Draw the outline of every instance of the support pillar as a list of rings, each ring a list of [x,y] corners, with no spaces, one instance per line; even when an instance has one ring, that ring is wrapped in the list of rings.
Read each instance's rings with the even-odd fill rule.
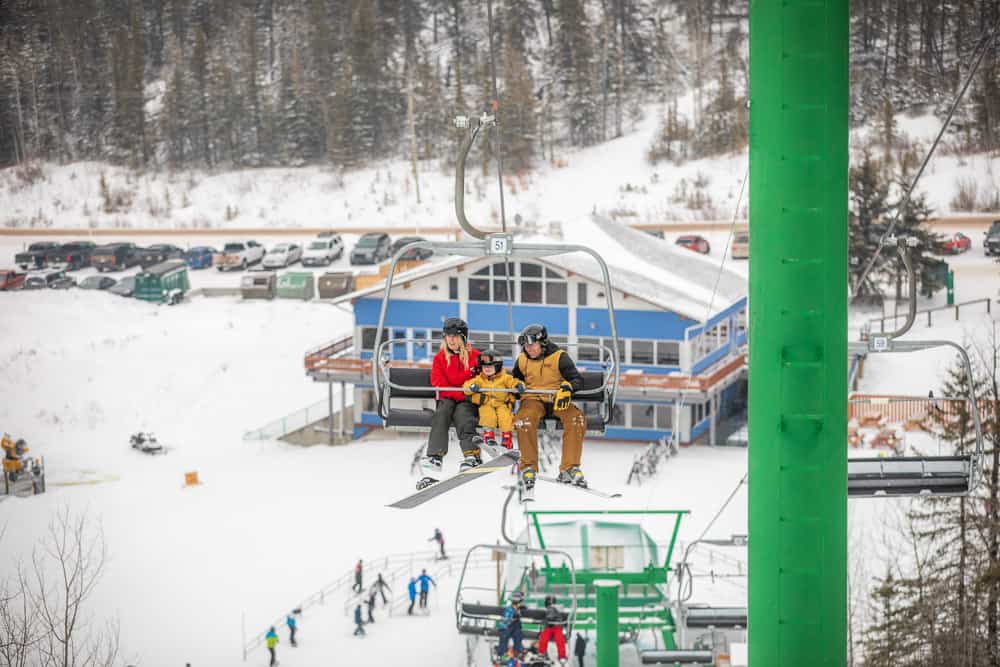
[[[346,437],[347,433],[346,426],[346,408],[347,404],[346,393],[346,384],[342,382],[340,383],[341,393],[341,407],[339,423],[340,421],[340,435]]]
[[[846,382],[848,143],[848,65],[849,9],[848,0],[750,0],[750,252],[749,523],[749,664],[755,667],[770,665],[817,665],[843,667],[847,660],[847,537]]]
[[[333,393],[332,389],[333,387],[333,383],[331,380],[328,384],[328,421],[327,425],[328,437],[328,443],[331,447],[334,443],[334,430]]]
[[[614,580],[595,580],[597,616],[597,635],[596,639],[597,667],[619,667],[619,648],[618,593],[621,582]]]

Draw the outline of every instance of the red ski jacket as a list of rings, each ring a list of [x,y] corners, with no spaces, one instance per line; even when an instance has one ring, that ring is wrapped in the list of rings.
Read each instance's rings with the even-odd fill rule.
[[[478,361],[479,351],[469,346],[469,368],[464,368],[459,355],[453,355],[449,364],[446,360],[445,352],[441,350],[434,356],[431,372],[431,384],[436,387],[462,387],[465,382],[476,375],[475,368]],[[463,391],[447,391],[439,392],[439,398],[448,398],[458,401],[463,401],[467,398]]]

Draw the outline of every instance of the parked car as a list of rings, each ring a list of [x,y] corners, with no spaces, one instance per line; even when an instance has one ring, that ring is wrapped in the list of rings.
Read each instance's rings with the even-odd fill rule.
[[[701,254],[708,254],[710,251],[710,245],[706,238],[699,235],[684,235],[677,238],[675,242],[676,245],[692,250]]]
[[[213,264],[213,258],[218,252],[215,248],[206,246],[197,246],[190,249],[184,253],[183,257],[189,268],[194,269],[210,268]]]
[[[317,234],[317,238],[325,239],[326,238],[339,238],[341,234],[331,230],[321,232]]]
[[[22,288],[27,277],[27,273],[11,270],[0,270],[0,291],[9,291]]]
[[[65,244],[46,252],[46,263],[51,268],[71,271],[90,266],[91,262],[91,255],[96,246],[93,242],[85,241],[79,241]]]
[[[642,230],[648,234],[657,238],[661,239],[665,239],[665,234],[663,230],[647,229]]]
[[[46,266],[46,256],[49,251],[58,248],[60,244],[53,242],[37,242],[29,245],[27,250],[15,255],[15,263],[20,269],[27,270],[42,268]]]
[[[255,264],[262,261],[265,252],[264,247],[252,240],[236,241],[226,243],[221,253],[217,254],[214,259],[214,264],[219,271],[230,269],[244,270],[250,265]]]
[[[97,268],[99,272],[108,271],[123,270],[139,263],[135,243],[115,243],[97,247],[91,252],[91,266]]]
[[[942,252],[948,254],[961,254],[971,249],[972,242],[970,238],[959,231],[942,244]]]
[[[170,305],[179,304],[190,287],[186,264],[183,260],[173,259],[154,265],[136,275],[135,280],[134,297],[142,300]]]
[[[350,258],[351,265],[362,264],[376,264],[388,258],[390,254],[390,248],[391,240],[388,234],[384,233],[368,233],[361,236],[351,253]]]
[[[278,244],[266,253],[263,260],[263,266],[266,268],[284,268],[302,259],[302,247],[296,244]]]
[[[737,231],[734,236],[731,248],[731,255],[733,259],[749,259],[749,233],[746,231]]]
[[[139,248],[136,253],[140,266],[144,269],[167,260],[172,259],[182,258],[184,254],[183,249],[171,244],[154,244],[144,248]]]
[[[66,289],[75,286],[76,282],[63,271],[43,269],[29,273],[24,284],[23,289],[41,289],[45,288],[60,289]]]
[[[342,256],[344,248],[342,239],[339,235],[322,237],[312,242],[304,249],[301,259],[303,266],[326,266]]]
[[[992,222],[990,227],[984,234],[984,247],[986,255],[995,255],[1000,254],[1000,219]]]
[[[116,285],[116,280],[108,276],[96,275],[92,275],[86,277],[78,283],[78,287],[82,289],[95,290],[106,290]]]
[[[135,276],[125,276],[114,285],[106,290],[110,293],[120,296],[129,297],[133,296],[135,285]]]
[[[407,250],[404,254],[400,256],[400,260],[426,260],[434,254],[433,249],[424,247]],[[390,255],[394,255],[399,249],[411,243],[421,241],[426,241],[425,238],[417,236],[407,236],[400,238],[393,242],[390,248]]]

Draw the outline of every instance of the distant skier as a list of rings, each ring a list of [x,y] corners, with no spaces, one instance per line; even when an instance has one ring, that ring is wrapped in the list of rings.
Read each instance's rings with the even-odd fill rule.
[[[360,558],[356,565],[355,570],[355,582],[352,588],[356,593],[361,593],[363,589],[362,581],[363,583],[363,563]]]
[[[387,605],[387,599],[385,594],[385,590],[389,590],[390,594],[392,590],[384,579],[382,573],[379,573],[375,582],[374,586],[378,591],[381,596],[383,601],[383,605]]]
[[[286,623],[289,629],[290,635],[290,645],[296,648],[297,644],[295,637],[297,629],[297,622],[293,612],[287,615],[286,619]]]
[[[266,645],[270,654],[270,667],[277,665],[276,652],[276,646],[278,642],[278,637],[275,628],[271,626],[265,637]]]
[[[416,578],[411,577],[407,587],[410,603],[408,610],[408,615],[413,615],[413,609],[417,596],[417,582]]]
[[[444,540],[442,532],[437,528],[435,528],[434,535],[427,541],[434,541],[438,544],[440,551],[440,559],[446,559],[447,557],[444,548]]]
[[[373,610],[375,606],[376,597],[377,593],[377,588],[373,585],[371,589],[369,590],[369,594],[366,602],[367,606],[368,619],[368,623],[374,623]]]
[[[577,632],[574,647],[574,654],[578,659],[579,663],[579,667],[584,667],[584,657],[586,653],[587,638],[586,638],[581,634]]]
[[[366,632],[363,626],[364,622],[362,612],[361,604],[359,603],[356,607],[354,614],[354,620],[356,627],[353,634],[356,636],[360,635],[365,637]]]
[[[427,600],[430,584],[432,584],[436,587],[436,583],[427,573],[425,568],[418,578],[418,580],[420,587],[420,600],[419,605],[421,609],[426,609],[427,605]]]
[[[539,635],[538,644],[538,651],[543,656],[547,656],[548,641],[554,640],[557,648],[560,665],[565,665],[567,657],[566,646],[566,639],[562,627],[565,620],[564,614],[557,608],[555,595],[545,597],[545,626]]]
[[[513,640],[514,655],[520,655],[523,651],[523,634],[521,622],[521,608],[524,598],[524,594],[518,590],[511,594],[508,604],[504,608],[500,623],[500,629],[499,644],[497,648],[497,656],[504,656],[508,654],[508,643]]]

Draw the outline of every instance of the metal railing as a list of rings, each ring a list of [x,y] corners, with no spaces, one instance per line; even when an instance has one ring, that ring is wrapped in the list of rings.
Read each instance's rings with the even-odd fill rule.
[[[329,415],[329,399],[324,399],[280,418],[260,428],[244,433],[243,440],[276,440],[288,434],[302,429],[311,424],[337,415]],[[353,405],[353,399],[347,405]],[[348,394],[353,397],[353,391]],[[339,392],[338,388],[335,392]]]
[[[943,311],[954,310],[955,320],[959,320],[960,308],[985,303],[987,313],[991,313],[991,299],[987,298],[978,299],[962,302],[957,304],[941,306],[916,311],[918,316],[922,314],[927,314],[927,326],[933,326],[933,313]],[[886,320],[894,324],[897,319],[908,317],[909,313],[899,313],[880,317],[872,318],[868,320],[868,327],[871,328],[875,323],[879,323],[879,332],[884,334]]]

